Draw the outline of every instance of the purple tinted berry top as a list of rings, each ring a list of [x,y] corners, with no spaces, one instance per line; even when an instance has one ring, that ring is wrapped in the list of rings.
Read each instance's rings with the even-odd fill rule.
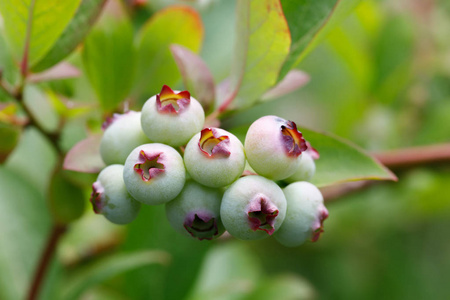
[[[139,154],[138,162],[134,165],[134,169],[141,177],[143,181],[149,181],[156,176],[164,171],[165,166],[161,162],[160,164],[161,157],[164,153],[150,154],[147,153],[142,149]]]
[[[260,230],[264,231],[270,235],[272,235],[275,230],[274,226],[275,220],[279,213],[279,212],[275,204],[263,194],[257,194],[250,202],[247,208],[248,222],[249,220],[250,227],[253,231]]]
[[[191,236],[200,240],[206,239],[211,241],[214,236],[218,235],[219,232],[216,220],[210,213],[198,211],[199,212],[192,212],[187,215],[183,224],[184,228],[188,231]]]
[[[183,91],[176,94],[171,88],[164,84],[160,93],[156,95],[156,101],[157,111],[161,113],[178,114],[187,108],[190,103],[190,93],[187,91]]]
[[[286,121],[284,125],[281,125],[282,140],[284,148],[289,156],[298,157],[302,152],[307,150],[307,145],[305,140],[303,137],[302,133],[299,132],[295,123],[291,121]]]
[[[103,187],[99,181],[97,181],[93,183],[92,187],[92,191],[90,199],[91,204],[92,202],[94,212],[97,214],[101,214],[103,209],[102,196],[104,192],[104,188]]]
[[[329,214],[327,209],[326,209],[324,205],[320,210],[318,220],[314,222],[314,223],[312,226],[313,233],[311,239],[312,242],[316,242],[324,231],[323,226],[323,222],[328,218]]]
[[[218,157],[228,157],[232,154],[229,149],[230,147],[230,141],[229,137],[225,135],[221,136],[216,129],[212,128],[206,128],[201,131],[201,135],[198,144],[199,148],[206,156],[215,158]]]

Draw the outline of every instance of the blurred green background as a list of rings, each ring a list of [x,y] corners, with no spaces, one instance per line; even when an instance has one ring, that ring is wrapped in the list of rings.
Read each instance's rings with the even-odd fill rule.
[[[450,165],[431,165],[397,171],[399,182],[376,184],[367,189],[328,203],[330,216],[325,223],[325,232],[319,242],[291,249],[281,246],[273,239],[254,242],[239,242],[230,237],[211,242],[191,240],[175,233],[166,220],[164,207],[143,207],[139,217],[130,225],[123,227],[112,225],[90,211],[72,225],[61,243],[45,284],[41,299],[56,299],[59,293],[54,286],[60,286],[67,298],[82,299],[450,299],[450,197],[447,191],[450,183]],[[297,68],[310,74],[311,80],[305,87],[276,101],[261,104],[224,120],[224,126],[232,127],[247,124],[263,115],[276,114],[306,127],[327,131],[348,139],[371,152],[450,141],[450,2],[446,0],[364,0],[340,25],[329,32],[326,38]],[[0,182],[13,188],[0,190],[0,250],[0,297],[15,299],[25,289],[50,226],[50,217],[46,210],[44,196],[55,160],[55,154],[43,138],[34,129],[28,129],[0,172]],[[235,0],[215,1],[178,1],[196,6],[201,15],[206,30],[201,55],[212,71],[217,82],[223,80],[229,72],[234,34]],[[93,93],[84,76],[75,80],[52,81],[51,88],[66,94],[77,94],[76,98],[87,103]],[[64,149],[68,149],[87,135],[78,122],[74,122],[63,136]],[[156,11],[171,1],[150,1],[147,6]],[[73,176],[82,183],[93,182],[95,175]],[[137,13],[134,20],[138,27],[146,16]],[[80,53],[75,53],[68,59],[76,63],[80,61]],[[141,256],[132,251],[159,250]],[[6,198],[17,199],[12,203],[4,203]],[[92,284],[87,290],[79,287]],[[35,156],[42,158],[38,160],[28,159]],[[6,42],[1,37],[0,47]],[[86,202],[90,193],[86,190]]]

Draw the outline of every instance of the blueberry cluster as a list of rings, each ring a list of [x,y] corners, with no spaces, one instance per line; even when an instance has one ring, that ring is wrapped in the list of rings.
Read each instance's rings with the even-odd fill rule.
[[[125,224],[131,222],[138,214],[141,204],[154,205],[165,204],[167,217],[173,228],[183,234],[200,240],[217,238],[226,230],[234,237],[244,240],[262,239],[272,235],[284,246],[297,246],[308,240],[316,241],[323,230],[323,221],[328,215],[320,191],[308,181],[315,173],[315,160],[319,155],[305,140],[294,123],[275,116],[265,116],[255,121],[249,128],[243,145],[235,135],[221,128],[204,127],[205,115],[201,104],[186,91],[177,92],[164,85],[160,93],[150,98],[144,105],[141,112],[130,111],[121,115],[116,115],[105,122],[100,151],[104,162],[109,165],[101,171],[93,187],[91,199],[95,212],[103,215],[114,224]],[[280,180],[291,183],[283,189],[275,182]]]

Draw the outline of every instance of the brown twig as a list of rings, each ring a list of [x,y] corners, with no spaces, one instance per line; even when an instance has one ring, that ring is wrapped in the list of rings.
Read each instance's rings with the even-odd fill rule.
[[[45,274],[49,266],[60,239],[66,231],[66,225],[60,225],[54,224],[51,233],[47,241],[46,246],[40,258],[38,266],[31,283],[27,298],[28,300],[32,300],[37,299],[38,294],[43,281],[45,277]]]
[[[432,164],[449,163],[450,161],[450,143],[446,143],[444,144],[438,144],[426,146],[421,146],[409,148],[393,150],[379,153],[373,153],[373,156],[377,159],[384,165],[390,169],[396,170]]]

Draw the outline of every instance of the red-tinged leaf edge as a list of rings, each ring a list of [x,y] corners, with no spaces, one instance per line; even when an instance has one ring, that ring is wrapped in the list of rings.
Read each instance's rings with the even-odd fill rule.
[[[27,81],[34,83],[45,81],[64,79],[77,77],[81,75],[81,71],[79,69],[67,62],[62,62],[43,72],[30,74],[27,79]]]
[[[215,86],[213,76],[205,62],[196,54],[187,48],[173,43],[170,47],[171,52],[182,76],[185,87],[193,93],[196,99],[200,102],[206,111],[210,108],[215,98]]]
[[[306,73],[302,71],[298,70],[291,70],[279,83],[265,93],[261,98],[262,101],[272,100],[295,91],[296,90],[306,85],[310,80],[310,76]]]
[[[101,135],[93,135],[77,143],[66,155],[64,160],[63,167],[66,170],[88,173],[97,173],[101,170],[106,166],[103,161],[100,155],[100,147]]]

